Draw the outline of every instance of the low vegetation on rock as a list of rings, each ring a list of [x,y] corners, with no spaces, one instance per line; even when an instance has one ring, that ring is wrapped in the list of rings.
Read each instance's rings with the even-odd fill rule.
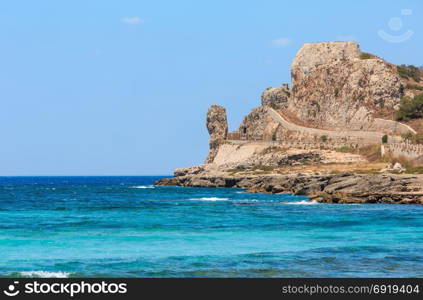
[[[367,59],[371,59],[376,57],[372,54],[364,52],[362,52],[359,57],[364,60]]]
[[[406,87],[406,89],[412,90],[416,90],[423,91],[423,86],[422,86],[415,84],[407,84]]]
[[[383,144],[386,144],[388,141],[388,137],[389,136],[385,135],[381,137],[383,138],[381,140]]]
[[[403,78],[408,79],[412,79],[417,82],[420,82],[422,74],[421,75],[421,70],[417,67],[413,65],[399,65],[401,66],[397,66],[397,71],[399,75]]]
[[[271,101],[269,104],[271,108],[272,108],[276,110],[282,109],[281,108],[277,103],[276,105],[275,101]]]
[[[406,96],[401,99],[400,106],[398,110],[395,114],[395,119],[398,121],[408,121],[412,119],[414,119],[423,118],[423,93],[422,93],[418,95],[417,95],[412,98]]]
[[[349,146],[343,146],[336,149],[337,152],[346,153],[352,153],[356,152],[357,149],[353,147]]]

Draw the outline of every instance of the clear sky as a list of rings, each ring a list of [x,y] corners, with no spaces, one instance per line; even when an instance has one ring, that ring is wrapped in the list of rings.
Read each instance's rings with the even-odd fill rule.
[[[423,65],[423,4],[422,0],[406,1],[211,1],[108,1],[104,0],[28,1],[0,1],[0,142],[0,175],[121,175],[170,174],[174,168],[202,163],[208,150],[208,135],[205,125],[205,115],[211,103],[226,106],[231,130],[235,129],[244,115],[260,103],[261,92],[266,88],[290,81],[290,63],[302,43],[341,40],[357,40],[363,51],[374,53],[393,63]],[[381,30],[395,38],[406,39],[395,43],[377,33]]]

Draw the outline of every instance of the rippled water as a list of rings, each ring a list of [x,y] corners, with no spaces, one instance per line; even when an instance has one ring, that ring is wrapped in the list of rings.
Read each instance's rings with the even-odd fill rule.
[[[423,206],[375,204],[361,205],[334,205],[311,203],[304,197],[288,195],[264,195],[243,193],[241,189],[207,188],[156,187],[152,185],[158,177],[1,177],[0,182],[0,276],[34,277],[39,276],[56,277],[88,276],[93,277],[256,277],[367,277],[371,276],[390,277],[423,277]]]

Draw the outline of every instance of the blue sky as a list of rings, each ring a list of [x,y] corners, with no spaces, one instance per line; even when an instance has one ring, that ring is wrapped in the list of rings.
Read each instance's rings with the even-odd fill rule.
[[[231,130],[235,129],[245,115],[254,107],[259,105],[261,92],[266,88],[290,81],[290,63],[299,47],[306,42],[341,40],[357,40],[363,51],[374,53],[393,63],[423,65],[422,53],[423,37],[423,3],[419,1],[232,1],[78,1],[14,1],[0,1],[0,102],[0,175],[121,175],[170,174],[174,168],[201,163],[205,158],[208,148],[208,136],[205,126],[205,114],[211,103],[226,106]],[[410,38],[400,43],[387,42],[378,35],[379,29],[396,37],[410,30],[414,33]]]

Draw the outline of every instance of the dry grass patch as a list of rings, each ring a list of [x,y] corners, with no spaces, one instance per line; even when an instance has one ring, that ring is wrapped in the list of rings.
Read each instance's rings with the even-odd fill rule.
[[[269,147],[260,152],[261,155],[264,155],[274,153],[284,153],[289,149],[285,147],[276,146],[272,146],[270,147]]]
[[[359,154],[365,157],[369,162],[373,162],[380,161],[382,158],[381,154],[380,145],[376,144],[372,145],[370,145],[362,147],[358,149],[358,154]]]

